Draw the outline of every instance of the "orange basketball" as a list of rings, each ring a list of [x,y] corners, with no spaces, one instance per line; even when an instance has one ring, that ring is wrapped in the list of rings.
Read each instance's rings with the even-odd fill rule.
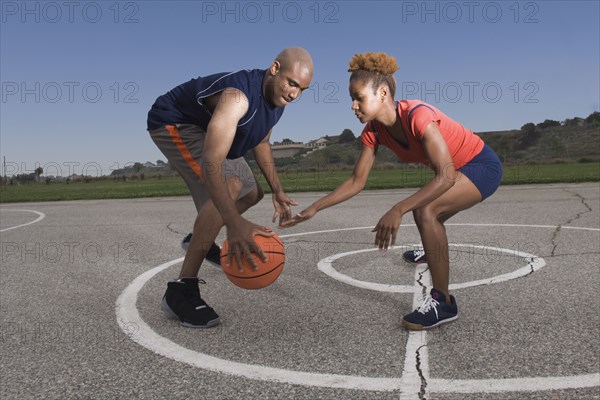
[[[263,262],[254,252],[252,255],[258,267],[255,271],[246,259],[242,257],[243,271],[239,271],[238,264],[233,256],[230,263],[228,267],[227,264],[228,241],[225,241],[221,249],[221,263],[224,273],[231,282],[240,287],[246,289],[260,289],[268,286],[274,282],[279,276],[283,269],[285,261],[285,249],[282,241],[276,233],[274,236],[268,237],[256,235],[253,238],[257,245],[260,247],[267,258],[267,262]]]

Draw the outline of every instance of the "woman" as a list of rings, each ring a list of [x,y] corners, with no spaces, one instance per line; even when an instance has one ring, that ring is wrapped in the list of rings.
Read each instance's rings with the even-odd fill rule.
[[[404,259],[414,263],[427,261],[431,275],[433,287],[419,308],[403,317],[403,325],[408,329],[420,330],[432,328],[456,319],[458,311],[455,298],[449,294],[449,266],[448,243],[444,222],[457,213],[479,203],[495,192],[501,180],[502,168],[497,155],[474,133],[448,117],[435,107],[420,101],[401,100],[395,101],[395,81],[392,75],[398,70],[396,60],[384,53],[366,53],[355,55],[349,64],[351,74],[349,88],[352,101],[352,109],[359,120],[366,124],[361,135],[362,150],[351,177],[332,192],[314,203],[282,226],[291,226],[313,217],[318,211],[342,202],[354,196],[364,188],[369,173],[374,164],[377,149],[380,144],[388,147],[404,162],[419,162],[431,168],[435,173],[434,178],[414,194],[400,201],[382,216],[375,227],[375,245],[384,250],[395,244],[397,232],[404,214],[412,212],[422,240],[424,252],[412,251],[404,253]]]

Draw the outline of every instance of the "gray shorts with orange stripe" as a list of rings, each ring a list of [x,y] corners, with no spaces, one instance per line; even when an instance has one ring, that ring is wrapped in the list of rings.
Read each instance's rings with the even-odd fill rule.
[[[170,125],[149,131],[151,138],[168,160],[171,166],[177,170],[184,180],[190,190],[197,212],[211,197],[205,187],[202,166],[202,158],[203,146],[206,132],[197,125],[185,124]],[[226,159],[222,166],[223,179],[238,178],[242,184],[242,189],[238,197],[240,199],[258,187],[254,174],[244,158],[240,157],[236,159]]]

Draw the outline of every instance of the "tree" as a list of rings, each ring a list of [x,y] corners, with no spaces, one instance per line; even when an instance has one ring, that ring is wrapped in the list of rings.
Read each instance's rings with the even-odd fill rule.
[[[517,137],[518,143],[518,149],[523,150],[535,144],[541,135],[541,134],[537,128],[533,123],[527,123],[521,127],[522,135]]]
[[[38,182],[40,177],[43,173],[43,168],[41,167],[37,167],[34,171],[35,177],[35,181]]]
[[[591,123],[596,122],[600,123],[600,112],[597,111],[592,113],[585,119],[585,122],[588,124],[593,124]]]
[[[549,128],[555,126],[559,126],[561,125],[559,121],[552,120],[548,119],[547,119],[543,122],[538,124],[537,126],[538,128],[543,129]]]
[[[342,133],[339,138],[339,143],[351,143],[355,141],[357,139],[356,138],[353,132],[349,129],[344,129]]]
[[[568,118],[564,120],[563,125],[566,126],[583,126],[583,122],[584,120],[583,118],[575,117],[571,119]]]
[[[525,124],[521,127],[521,131],[526,135],[528,135],[536,131],[536,125],[530,122]]]

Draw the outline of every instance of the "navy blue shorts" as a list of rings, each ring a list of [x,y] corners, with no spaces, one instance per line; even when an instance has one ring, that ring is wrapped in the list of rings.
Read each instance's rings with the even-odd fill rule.
[[[493,194],[497,189],[499,187],[502,176],[502,166],[500,160],[494,151],[486,144],[485,145],[481,152],[468,163],[458,170],[472,181],[482,195],[482,201]]]

